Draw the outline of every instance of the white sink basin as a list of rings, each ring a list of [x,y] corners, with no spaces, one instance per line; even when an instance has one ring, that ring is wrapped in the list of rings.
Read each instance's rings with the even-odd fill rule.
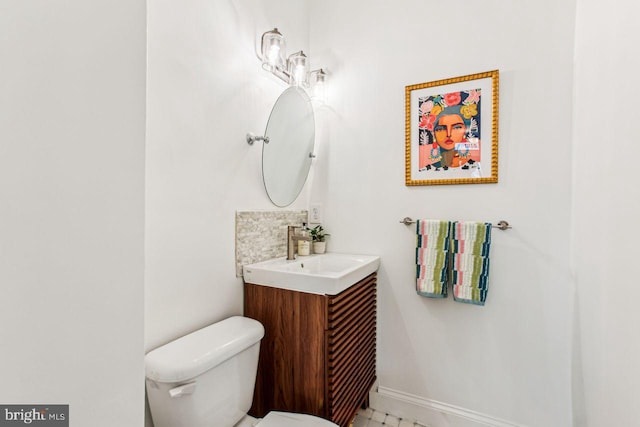
[[[326,253],[317,255],[299,256],[294,260],[286,260],[284,257],[243,266],[244,282],[291,290],[324,295],[336,295],[377,270],[380,263],[379,256],[333,253]]]

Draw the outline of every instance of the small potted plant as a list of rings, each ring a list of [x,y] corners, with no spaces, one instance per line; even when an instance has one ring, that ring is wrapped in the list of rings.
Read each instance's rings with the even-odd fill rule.
[[[326,252],[326,243],[325,239],[331,234],[326,233],[321,225],[318,225],[313,228],[310,231],[313,243],[313,249],[314,253],[318,254],[322,254]]]

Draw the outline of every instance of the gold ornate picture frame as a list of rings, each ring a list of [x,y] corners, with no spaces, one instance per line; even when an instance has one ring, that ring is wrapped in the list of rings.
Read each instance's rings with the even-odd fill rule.
[[[405,177],[407,186],[453,184],[498,183],[498,138],[499,70],[406,86],[405,91],[406,123],[406,137],[405,156],[406,162]]]

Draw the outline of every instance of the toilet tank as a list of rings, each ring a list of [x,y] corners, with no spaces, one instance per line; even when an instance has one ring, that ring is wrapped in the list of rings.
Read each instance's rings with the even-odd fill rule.
[[[148,353],[145,357],[146,386],[150,409],[155,427],[233,427],[247,412],[251,406],[256,375],[260,341],[264,335],[264,328],[258,321],[237,315],[201,329],[175,340]]]

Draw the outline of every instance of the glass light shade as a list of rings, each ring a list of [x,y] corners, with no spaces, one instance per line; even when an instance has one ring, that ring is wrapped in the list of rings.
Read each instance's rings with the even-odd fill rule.
[[[288,58],[288,67],[289,81],[290,85],[295,86],[308,86],[308,79],[309,67],[306,55],[301,51],[293,54]]]
[[[322,69],[311,71],[311,97],[314,101],[318,101],[321,103],[326,103],[326,95],[325,88],[326,78],[327,74]]]
[[[263,69],[271,71],[280,70],[284,69],[286,51],[286,46],[284,38],[277,28],[274,28],[273,30],[266,32],[262,35],[262,46],[261,44],[262,63]]]

